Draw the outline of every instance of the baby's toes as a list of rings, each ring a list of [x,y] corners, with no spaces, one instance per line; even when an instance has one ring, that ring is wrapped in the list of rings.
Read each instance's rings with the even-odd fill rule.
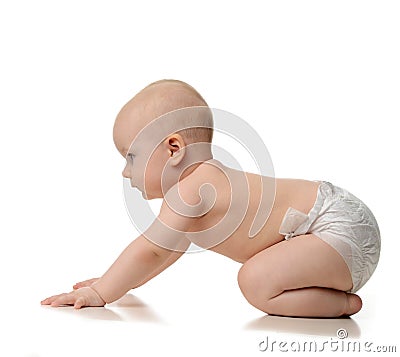
[[[347,299],[347,310],[344,315],[349,316],[354,314],[360,311],[362,307],[362,302],[361,298],[357,295],[356,294],[348,293],[347,295],[346,293]]]

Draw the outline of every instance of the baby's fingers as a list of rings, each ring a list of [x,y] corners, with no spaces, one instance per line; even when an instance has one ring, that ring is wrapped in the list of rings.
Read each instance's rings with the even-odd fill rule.
[[[76,283],[73,287],[74,290],[76,290],[83,287],[87,287],[90,286],[100,278],[93,278],[80,282]]]
[[[60,297],[67,294],[65,294],[64,292],[64,294],[60,294],[49,297],[41,301],[41,305],[49,305]]]
[[[106,304],[94,289],[90,287],[83,287],[83,288],[67,293],[57,295],[50,297],[46,299],[41,302],[42,305],[49,305],[53,307],[58,307],[64,305],[73,305],[75,309],[79,309],[84,306],[93,306],[100,307]]]
[[[70,294],[62,294],[60,295],[49,304],[53,307],[58,307],[64,305],[74,305],[77,299],[72,293],[68,293]]]

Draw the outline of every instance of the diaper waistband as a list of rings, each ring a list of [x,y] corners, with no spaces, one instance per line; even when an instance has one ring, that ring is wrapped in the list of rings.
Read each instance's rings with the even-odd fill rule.
[[[324,181],[315,181],[320,183],[317,193],[316,201],[311,209],[308,214],[306,214],[293,208],[294,207],[289,207],[283,219],[279,229],[279,234],[284,235],[286,240],[296,236],[306,234],[312,224],[318,216],[323,204],[325,197],[332,195],[334,192],[334,186],[330,182]]]

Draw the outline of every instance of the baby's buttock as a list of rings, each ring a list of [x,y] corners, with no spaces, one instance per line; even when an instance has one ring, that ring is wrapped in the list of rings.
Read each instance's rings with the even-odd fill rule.
[[[321,181],[318,190],[316,201],[311,210],[306,214],[290,206],[287,211],[280,226],[279,231],[287,240],[294,239],[299,235],[312,234],[318,237],[327,243],[340,254],[347,265],[352,276],[353,286],[350,292],[356,292],[367,282],[376,268],[380,253],[380,233],[378,225],[374,216],[368,207],[358,198],[346,190],[325,181]]]

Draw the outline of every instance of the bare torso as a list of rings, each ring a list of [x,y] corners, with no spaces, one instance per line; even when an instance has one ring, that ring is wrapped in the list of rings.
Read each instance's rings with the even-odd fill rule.
[[[221,242],[209,248],[236,261],[243,263],[259,252],[285,239],[278,231],[287,209],[291,207],[308,214],[315,202],[319,184],[318,182],[299,179],[269,178],[275,181],[275,198],[268,207],[272,207],[269,217],[263,227],[253,238],[249,238],[249,232],[259,205],[262,185],[259,174],[244,173],[248,181],[249,193],[248,204],[239,200],[239,202],[231,201],[230,191],[231,187],[228,181],[219,168],[211,165],[203,164],[191,174],[198,185],[204,184],[206,178],[207,182],[213,185],[217,193],[215,204],[207,214],[197,220],[190,230],[194,233],[210,228],[224,218],[230,204],[232,204],[230,214],[240,219],[243,205],[247,205],[246,213],[241,223],[234,232]],[[222,166],[225,170],[236,174],[241,172]],[[202,246],[202,241],[201,239],[194,241],[197,245]]]

